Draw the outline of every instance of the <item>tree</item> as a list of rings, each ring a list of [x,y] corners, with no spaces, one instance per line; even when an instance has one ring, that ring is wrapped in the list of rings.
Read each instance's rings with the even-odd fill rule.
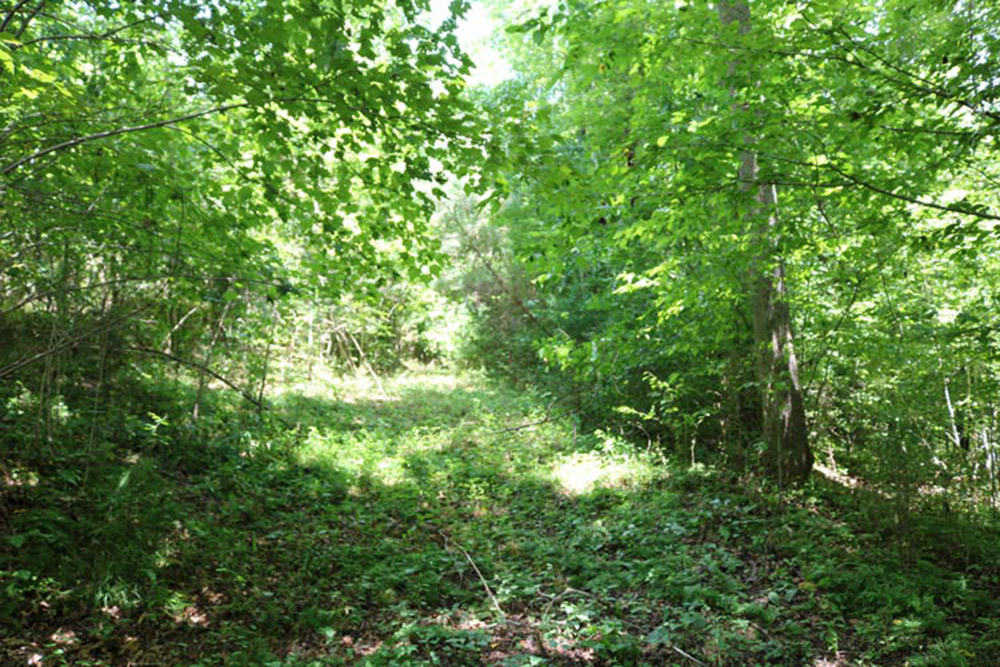
[[[741,194],[756,191],[753,203],[747,203],[744,214],[751,218],[750,227],[755,239],[754,246],[763,249],[751,266],[751,274],[748,278],[756,359],[755,370],[761,396],[762,426],[766,465],[780,485],[803,482],[812,470],[813,456],[809,446],[804,403],[793,339],[792,322],[788,304],[784,260],[774,252],[780,248],[780,224],[777,209],[777,187],[772,183],[760,183],[757,156],[751,147],[757,140],[748,134],[744,140],[748,146],[741,152],[739,172]],[[743,0],[722,0],[717,7],[723,27],[736,23],[740,37],[751,30],[750,6]],[[736,112],[753,113],[753,105],[742,103],[731,88]],[[739,75],[740,63],[738,58],[732,62],[729,73],[736,79]]]

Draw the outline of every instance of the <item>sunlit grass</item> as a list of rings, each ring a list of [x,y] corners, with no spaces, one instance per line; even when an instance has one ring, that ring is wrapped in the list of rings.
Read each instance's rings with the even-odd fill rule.
[[[300,464],[333,467],[354,475],[363,475],[386,485],[415,481],[411,460],[431,456],[445,469],[434,472],[436,478],[471,464],[509,474],[522,473],[547,478],[549,461],[575,440],[568,424],[544,423],[521,430],[522,422],[544,421],[543,416],[521,413],[513,396],[485,390],[481,377],[420,369],[384,379],[362,374],[340,377],[314,375],[311,381],[292,384],[276,402],[286,409],[286,417],[302,426],[304,436],[295,454]],[[503,442],[518,443],[517,447],[504,446]]]
[[[621,462],[608,463],[597,453],[575,453],[564,458],[556,463],[553,470],[553,476],[559,483],[561,489],[568,494],[573,496],[592,491],[595,487],[605,487],[620,486],[622,482],[633,478],[636,471],[628,464]]]
[[[600,445],[598,449],[590,451],[576,451],[558,456],[551,464],[551,475],[563,492],[573,497],[590,492],[598,488],[617,488],[636,487],[668,474],[661,458],[650,453],[637,451],[634,446],[623,440],[599,431],[594,435]]]

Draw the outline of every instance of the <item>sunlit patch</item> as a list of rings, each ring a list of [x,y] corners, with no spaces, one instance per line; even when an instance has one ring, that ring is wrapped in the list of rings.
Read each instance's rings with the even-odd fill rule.
[[[389,485],[401,482],[406,476],[403,461],[398,458],[386,458],[378,463],[376,467],[377,469],[376,477],[381,482]]]
[[[851,663],[848,658],[845,651],[838,651],[834,654],[829,656],[818,657],[814,663],[814,667],[843,667]]]
[[[608,488],[622,486],[635,477],[637,471],[633,465],[623,461],[609,461],[594,453],[577,453],[564,458],[555,463],[553,475],[565,493],[569,495],[581,495],[599,487]]]
[[[200,627],[208,627],[210,624],[207,614],[193,603],[184,608],[178,613],[172,615],[173,620],[177,623]]]
[[[206,586],[201,588],[201,593],[204,599],[213,605],[219,605],[225,601],[225,595],[216,592]]]
[[[0,468],[0,487],[35,487],[39,482],[39,476],[36,472],[15,468],[9,471],[5,469]]]

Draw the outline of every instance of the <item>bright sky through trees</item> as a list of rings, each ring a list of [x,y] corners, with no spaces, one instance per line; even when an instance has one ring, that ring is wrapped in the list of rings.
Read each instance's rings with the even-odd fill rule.
[[[496,32],[503,29],[499,22],[483,2],[474,1],[468,13],[458,24],[457,35],[463,50],[471,56],[476,66],[468,81],[470,85],[495,85],[512,75],[512,71],[504,56],[494,47],[493,38]],[[451,0],[431,0],[430,25],[437,26],[448,17]]]

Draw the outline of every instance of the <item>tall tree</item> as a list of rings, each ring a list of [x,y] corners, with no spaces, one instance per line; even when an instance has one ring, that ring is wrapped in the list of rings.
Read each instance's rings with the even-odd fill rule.
[[[756,364],[755,369],[760,395],[765,462],[780,485],[802,482],[812,470],[813,456],[809,446],[804,402],[793,338],[792,320],[788,304],[784,260],[778,253],[781,245],[777,189],[774,183],[760,182],[758,156],[752,146],[757,139],[749,134],[743,138],[747,146],[740,154],[739,193],[753,196],[753,201],[745,203],[744,214],[750,219],[749,228],[757,254],[751,264],[748,289],[751,307]],[[721,0],[717,6],[722,26],[738,25],[737,40],[751,31],[751,10],[746,0]],[[737,55],[729,66],[730,91],[735,112],[754,116],[752,103],[740,100],[733,81],[740,78],[741,63]]]

